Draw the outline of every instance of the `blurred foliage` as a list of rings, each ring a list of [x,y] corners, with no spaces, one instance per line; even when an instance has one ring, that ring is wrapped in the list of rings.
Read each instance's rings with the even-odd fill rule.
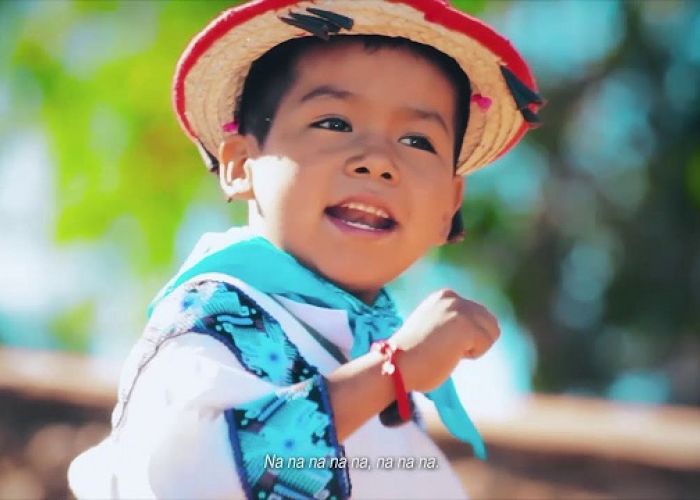
[[[230,2],[87,2],[43,2],[14,5],[9,8],[25,11],[26,19],[11,60],[15,76],[13,89],[20,93],[20,99],[42,101],[36,112],[48,133],[58,172],[58,220],[56,226],[57,241],[68,241],[78,238],[99,238],[116,219],[129,218],[136,223],[138,245],[132,239],[124,248],[141,272],[171,264],[173,238],[185,208],[208,178],[192,167],[200,161],[188,141],[172,140],[182,136],[171,112],[169,89],[173,69],[187,41],[187,34],[193,34],[217,12],[224,9]]]
[[[526,213],[509,212],[494,197],[467,196],[463,210],[466,227],[472,231],[465,248],[446,249],[446,256],[497,274],[516,308],[518,317],[536,337],[539,361],[535,386],[554,391],[571,390],[599,394],[623,371],[664,375],[669,382],[672,401],[700,404],[700,312],[700,217],[697,180],[700,128],[700,2],[620,2],[623,23],[618,46],[579,77],[568,81],[539,80],[549,105],[541,112],[546,125],[529,136],[528,141],[546,160],[546,175],[536,209]],[[618,133],[625,118],[614,109],[636,92],[641,97],[630,105],[635,124],[622,134]],[[676,19],[677,26],[662,31],[664,19]],[[627,167],[637,154],[642,160]],[[478,183],[480,173],[471,182]]]
[[[94,304],[90,301],[85,301],[73,307],[62,311],[52,318],[50,328],[58,345],[67,350],[81,352],[87,352],[90,344],[90,330],[94,320]]]
[[[700,404],[700,312],[700,147],[697,140],[700,127],[700,56],[691,46],[700,46],[700,3],[691,1],[614,2],[621,21],[610,49],[573,72],[551,64],[538,81],[549,103],[542,113],[546,124],[507,157],[469,179],[463,212],[467,229],[467,243],[442,248],[439,255],[455,266],[463,267],[503,290],[514,306],[519,321],[532,333],[538,350],[537,389],[549,391],[573,390],[601,394],[624,372],[644,374],[663,373],[670,385],[671,401]],[[0,126],[2,136],[22,127],[40,125],[47,138],[56,174],[56,242],[96,241],[108,233],[117,234],[118,250],[125,254],[140,277],[161,280],[177,265],[174,247],[178,232],[190,206],[222,199],[213,178],[206,174],[196,151],[180,132],[170,107],[170,86],[174,67],[189,38],[218,13],[236,1],[178,1],[0,2],[0,78],[12,104]],[[87,341],[68,332],[90,322],[91,305],[79,304],[55,320],[54,329],[62,346],[83,349]],[[518,9],[546,9],[549,2],[510,2],[474,0],[452,2],[466,11],[507,20]],[[555,26],[534,15],[524,29],[523,40],[544,40],[536,50],[553,52],[564,40],[554,38]],[[225,211],[230,224],[244,222],[243,206]],[[581,43],[594,44],[599,34],[592,30]],[[526,203],[516,203],[525,188],[531,191]]]

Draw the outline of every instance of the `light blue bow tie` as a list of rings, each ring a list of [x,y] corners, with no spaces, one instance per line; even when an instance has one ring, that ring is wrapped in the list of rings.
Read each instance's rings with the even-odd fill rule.
[[[387,292],[383,288],[371,306],[308,270],[289,254],[277,248],[264,238],[249,235],[233,240],[220,249],[203,255],[197,259],[188,259],[191,264],[172,279],[160,292],[148,308],[149,318],[156,305],[182,283],[198,275],[211,272],[223,273],[238,278],[264,293],[281,295],[293,300],[327,308],[341,309],[347,312],[354,338],[351,354],[353,359],[368,352],[373,342],[389,338],[401,326],[402,322],[396,311],[395,304]],[[442,385],[425,395],[433,401],[443,423],[455,437],[471,445],[476,456],[482,460],[486,458],[486,450],[481,437],[459,401],[452,378],[448,378]]]

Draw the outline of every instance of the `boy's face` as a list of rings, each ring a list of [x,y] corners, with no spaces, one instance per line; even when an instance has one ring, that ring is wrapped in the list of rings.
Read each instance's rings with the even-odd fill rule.
[[[410,53],[393,49],[380,49],[370,54],[361,44],[353,43],[312,51],[299,60],[296,82],[282,99],[263,148],[252,136],[235,136],[221,146],[222,183],[240,198],[254,197],[250,216],[252,228],[334,283],[371,302],[380,288],[396,277],[435,245],[445,243],[452,217],[462,200],[462,178],[453,174],[455,96],[453,86],[441,72],[430,63]],[[240,178],[236,188],[230,182],[231,176]]]

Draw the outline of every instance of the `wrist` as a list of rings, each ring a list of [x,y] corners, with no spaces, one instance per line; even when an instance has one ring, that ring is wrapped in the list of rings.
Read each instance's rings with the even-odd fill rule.
[[[412,413],[412,405],[410,401],[409,395],[400,366],[398,364],[398,359],[404,351],[399,348],[390,340],[383,340],[372,344],[371,350],[377,352],[383,356],[383,361],[381,365],[381,371],[382,375],[390,377],[394,388],[394,397],[398,410],[398,415],[401,421],[405,422],[411,419]]]
[[[403,378],[405,388],[407,392],[421,391],[417,388],[421,385],[417,382],[421,375],[415,371],[420,371],[420,365],[416,366],[414,362],[415,354],[410,350],[404,350],[398,342],[396,344],[400,352],[395,358],[395,363]]]

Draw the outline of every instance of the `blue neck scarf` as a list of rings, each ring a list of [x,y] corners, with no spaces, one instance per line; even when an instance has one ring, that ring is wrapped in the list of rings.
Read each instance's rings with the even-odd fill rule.
[[[264,238],[254,235],[245,228],[234,228],[222,236],[209,234],[207,238],[218,237],[219,241],[212,243],[203,238],[178,273],[160,292],[148,308],[149,318],[156,305],[181,284],[199,275],[213,272],[226,274],[241,280],[264,293],[280,295],[292,300],[326,308],[346,310],[354,339],[350,355],[354,359],[369,351],[371,343],[389,338],[401,326],[402,322],[396,311],[395,304],[385,289],[382,289],[372,305],[368,305],[353,295],[339,288],[302,265],[292,256],[276,247]],[[453,381],[450,377],[442,385],[425,395],[435,403],[440,419],[455,437],[471,445],[476,456],[482,460],[486,458],[485,444],[459,401]]]

